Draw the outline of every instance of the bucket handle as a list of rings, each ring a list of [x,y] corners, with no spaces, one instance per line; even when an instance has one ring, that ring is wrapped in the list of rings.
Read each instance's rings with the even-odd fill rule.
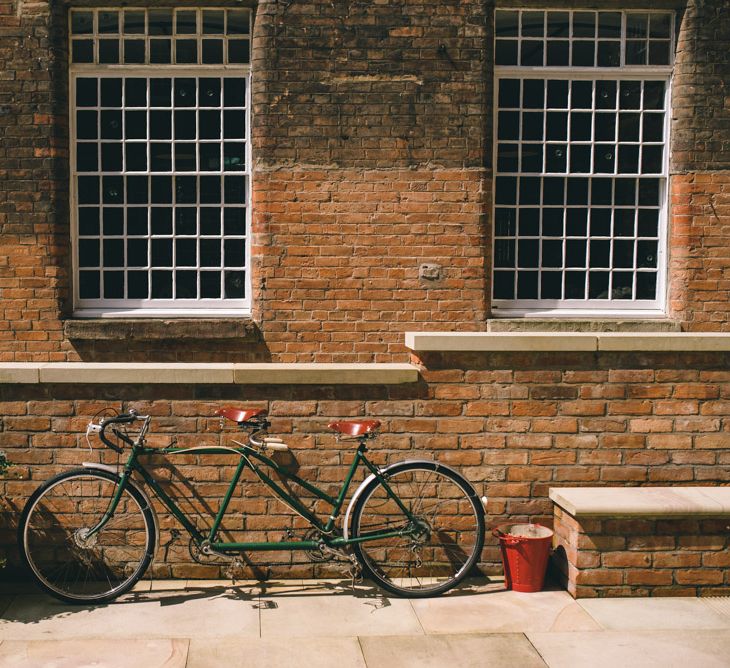
[[[495,527],[492,531],[492,535],[497,538],[502,542],[507,545],[518,545],[521,541],[517,538],[506,534],[499,529],[499,527]]]

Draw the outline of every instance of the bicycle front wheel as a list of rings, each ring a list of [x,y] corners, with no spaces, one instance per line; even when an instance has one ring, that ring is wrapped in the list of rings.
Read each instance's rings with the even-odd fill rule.
[[[130,483],[123,491],[113,515],[98,531],[94,531],[110,508],[119,484],[119,477],[107,471],[80,469],[55,476],[37,489],[27,502],[21,517],[18,536],[21,555],[42,588],[60,600],[73,603],[100,603],[109,601],[126,592],[142,577],[154,554],[156,535],[153,515],[143,494]]]
[[[480,501],[471,485],[454,470],[434,462],[412,462],[392,466],[384,475],[387,488],[376,478],[363,491],[355,506],[351,528],[352,538],[368,539],[354,544],[354,550],[366,574],[388,591],[405,597],[426,597],[441,594],[459,583],[479,560],[483,546],[485,529],[484,516]],[[412,514],[410,520],[394,497]],[[379,538],[378,533],[392,536]]]

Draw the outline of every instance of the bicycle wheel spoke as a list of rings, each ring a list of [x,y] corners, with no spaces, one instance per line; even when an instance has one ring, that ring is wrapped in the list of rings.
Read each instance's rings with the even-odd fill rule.
[[[384,488],[375,481],[363,495],[353,518],[353,534],[369,539],[355,545],[356,553],[366,567],[385,588],[398,593],[423,596],[446,591],[466,575],[470,567],[478,560],[483,543],[484,529],[483,517],[473,500],[475,494],[449,470],[432,463],[412,463],[390,471],[387,480],[391,492],[409,509],[412,520],[407,520],[398,504]],[[403,538],[378,537],[379,532],[392,531],[395,526],[403,527]]]
[[[82,472],[65,474],[46,483],[30,500],[21,520],[20,537],[21,549],[33,573],[42,585],[59,598],[75,602],[109,600],[132,586],[143,573],[149,563],[154,542],[151,512],[138,493],[130,487],[124,490],[111,517],[107,516],[118,488],[117,476],[101,472]]]

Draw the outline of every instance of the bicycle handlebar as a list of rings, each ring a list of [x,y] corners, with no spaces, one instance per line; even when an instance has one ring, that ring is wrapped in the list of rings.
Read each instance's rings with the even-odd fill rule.
[[[99,438],[105,445],[116,452],[121,453],[123,449],[110,441],[106,436],[105,432],[108,427],[117,424],[130,424],[137,420],[142,419],[133,408],[130,412],[103,419],[99,424]],[[129,445],[134,445],[134,443],[127,435],[116,429],[112,429],[115,436]]]

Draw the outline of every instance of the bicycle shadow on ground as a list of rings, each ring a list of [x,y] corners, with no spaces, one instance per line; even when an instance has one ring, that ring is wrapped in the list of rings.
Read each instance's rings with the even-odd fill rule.
[[[93,605],[72,605],[63,603],[46,594],[31,584],[14,594],[0,594],[0,634],[4,625],[9,623],[36,624],[44,621],[65,619],[78,614],[137,605],[155,604],[161,607],[177,606],[203,599],[220,599],[240,602],[256,609],[274,609],[278,607],[277,599],[304,597],[326,597],[331,596],[352,597],[378,609],[390,607],[392,599],[397,597],[365,580],[352,585],[350,578],[340,579],[303,581],[297,580],[275,580],[241,583],[201,584],[196,586],[195,581],[166,582],[162,584],[151,581],[150,590],[130,592],[109,603]],[[442,596],[448,598],[490,594],[504,591],[503,581],[481,577],[468,580]],[[81,622],[84,615],[78,615]]]

